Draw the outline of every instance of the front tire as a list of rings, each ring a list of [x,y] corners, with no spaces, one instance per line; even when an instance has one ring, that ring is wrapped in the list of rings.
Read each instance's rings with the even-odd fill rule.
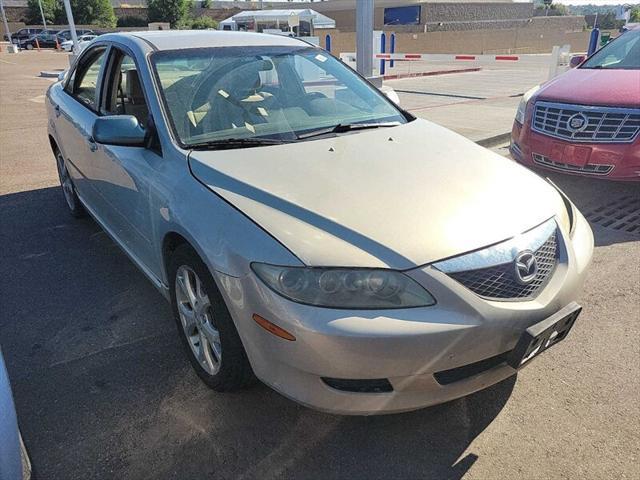
[[[219,392],[239,390],[253,383],[254,376],[238,333],[222,297],[207,267],[193,249],[187,245],[181,245],[174,252],[170,260],[171,302],[178,330],[190,361],[197,374],[207,386]]]
[[[79,199],[75,190],[75,187],[72,180],[65,163],[64,158],[59,149],[56,149],[54,152],[58,174],[64,197],[72,217],[79,218],[86,216],[86,212]]]

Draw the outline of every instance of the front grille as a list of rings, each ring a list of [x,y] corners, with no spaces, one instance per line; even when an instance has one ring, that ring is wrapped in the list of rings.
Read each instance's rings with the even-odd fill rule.
[[[541,154],[533,153],[532,155],[534,163],[543,166],[566,172],[570,172],[594,175],[607,175],[612,171],[614,167],[613,165],[599,164],[586,164],[582,166],[574,165],[555,161]]]
[[[478,295],[490,299],[527,299],[534,298],[551,277],[559,258],[558,238],[557,230],[555,230],[540,247],[533,252],[538,266],[538,273],[531,283],[523,285],[517,281],[515,273],[515,265],[513,261],[485,268],[449,273],[451,277]]]
[[[575,142],[610,143],[632,143],[640,130],[640,113],[639,109],[574,105],[540,101],[536,102],[532,122],[532,129],[537,132],[558,138]],[[573,119],[577,119],[577,125],[582,119],[583,125],[579,127],[572,127],[569,122]]]

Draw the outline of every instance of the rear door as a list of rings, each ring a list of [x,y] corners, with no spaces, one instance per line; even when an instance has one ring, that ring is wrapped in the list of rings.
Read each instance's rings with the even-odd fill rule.
[[[101,81],[103,73],[103,68],[108,52],[108,46],[102,45],[91,48],[82,55],[68,79],[64,89],[64,94],[60,96],[60,103],[54,106],[55,112],[55,124],[60,142],[60,146],[78,193],[83,201],[99,215],[103,207],[97,194],[96,185],[100,180],[100,173],[93,169],[90,160],[95,151],[97,146],[92,138],[92,130],[95,120],[98,116]]]

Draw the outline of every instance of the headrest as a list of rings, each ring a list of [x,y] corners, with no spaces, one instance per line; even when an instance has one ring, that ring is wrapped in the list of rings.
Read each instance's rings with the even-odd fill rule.
[[[139,101],[144,102],[144,96],[138,73],[138,71],[134,69],[124,71],[126,77],[125,86],[126,91],[125,95],[133,100],[134,102]]]

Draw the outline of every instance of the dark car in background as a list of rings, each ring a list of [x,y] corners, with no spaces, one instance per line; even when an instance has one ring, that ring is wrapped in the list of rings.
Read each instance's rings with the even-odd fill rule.
[[[55,48],[57,44],[57,35],[58,31],[50,30],[44,30],[39,33],[35,34],[24,40],[21,40],[19,43],[20,48],[23,49],[31,50],[35,48]]]
[[[14,43],[18,43],[23,40],[25,40],[36,34],[41,33],[44,29],[42,28],[23,28],[11,34],[12,42]],[[7,34],[4,34],[4,40],[6,41],[10,40]]]

